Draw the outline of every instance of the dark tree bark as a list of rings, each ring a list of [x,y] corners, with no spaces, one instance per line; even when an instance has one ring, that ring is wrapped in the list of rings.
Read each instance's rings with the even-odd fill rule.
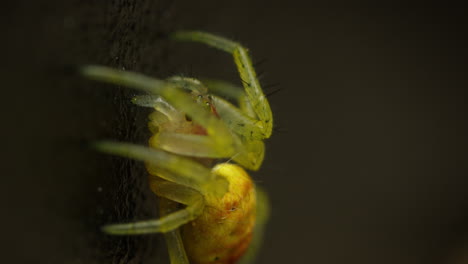
[[[146,130],[146,112],[133,106],[130,101],[133,91],[86,81],[76,73],[77,68],[85,64],[100,64],[147,73],[156,76],[164,76],[171,70],[166,59],[167,51],[165,36],[170,28],[171,1],[49,1],[45,3],[21,1],[2,7],[2,43],[3,59],[2,74],[5,114],[3,130],[6,146],[6,161],[7,189],[1,193],[5,213],[2,217],[6,227],[3,235],[7,254],[1,257],[14,263],[140,263],[147,258],[158,259],[158,237],[152,236],[126,237],[109,237],[98,230],[102,224],[154,217],[156,210],[154,196],[148,192],[144,169],[141,164],[96,153],[90,146],[93,141],[107,139],[145,143],[148,136]]]

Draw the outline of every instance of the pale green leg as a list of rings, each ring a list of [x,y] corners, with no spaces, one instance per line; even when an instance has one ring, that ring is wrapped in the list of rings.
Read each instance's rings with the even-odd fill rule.
[[[185,250],[180,234],[180,229],[176,229],[165,233],[164,234],[168,250],[170,261],[171,264],[188,264],[189,262]],[[160,197],[160,210],[162,217],[176,210],[178,204],[167,199]]]
[[[211,138],[203,135],[188,134],[160,132],[157,135],[152,137],[150,141],[150,145],[164,150],[173,153],[189,156],[197,157],[218,158],[220,157],[219,148]],[[143,107],[151,107],[158,111],[157,113],[150,116],[151,122],[155,122],[154,126],[157,126],[162,123],[170,121],[175,122],[185,122],[185,116],[183,115],[160,97],[149,95],[143,95],[141,96],[137,96],[132,99],[132,102]]]
[[[246,168],[255,171],[259,169],[263,161],[265,152],[265,145],[263,141],[259,140],[247,140],[242,142],[242,147],[240,151],[236,155],[232,157],[232,159]]]
[[[195,157],[218,158],[226,158],[230,157],[235,154],[235,148],[231,151],[224,153],[222,149],[220,149],[218,144],[209,137],[204,135],[188,134],[164,132],[161,132],[151,138],[150,145],[170,152],[182,155]],[[234,145],[238,144],[234,138],[230,139]],[[229,137],[233,137],[230,134]]]
[[[138,234],[165,233],[176,229],[182,225],[191,221],[198,217],[203,211],[205,204],[203,196],[198,192],[194,190],[178,184],[166,181],[158,180],[153,179],[150,183],[152,188],[159,196],[187,205],[186,208],[173,212],[171,212],[163,216],[159,219],[153,220],[142,221],[124,224],[117,224],[107,225],[103,227],[103,231],[110,234],[119,235],[133,235]],[[164,211],[165,214],[168,211]]]
[[[188,156],[198,157],[215,158],[223,157],[219,152],[219,145],[209,137],[203,135],[187,134],[175,133],[161,132],[151,138],[150,145],[170,152]],[[208,90],[200,81],[192,78],[182,77],[175,76],[168,79],[169,82],[183,88],[191,91],[196,94],[203,95],[207,94]],[[161,107],[161,102],[162,98],[155,99],[151,99],[151,96],[140,96],[132,100],[137,104],[145,106],[149,106],[153,102],[153,106],[157,111],[165,113],[168,112],[166,107]],[[236,149],[239,149],[240,142],[234,138],[233,139]],[[165,114],[169,119],[173,119],[170,114]],[[214,136],[219,132],[213,131]],[[234,88],[238,90],[242,93],[242,89]],[[227,88],[221,87],[224,91]]]
[[[238,264],[247,264],[254,263],[256,256],[258,252],[261,247],[263,241],[263,237],[267,221],[269,217],[270,211],[270,205],[268,197],[265,191],[264,192],[261,187],[256,186],[257,202],[257,217],[252,240],[248,250],[247,251]]]
[[[185,89],[189,90],[198,94],[206,94],[208,91],[206,87],[203,83],[198,80],[193,78],[177,76],[174,76],[169,78],[168,77],[167,81],[180,87],[184,89]]]
[[[124,143],[105,141],[95,143],[96,148],[103,152],[134,159],[146,162],[150,167],[154,166],[170,173],[162,174],[161,177],[166,176],[165,180],[189,187],[205,195],[209,193],[218,197],[222,197],[228,189],[229,184],[225,178],[211,173],[211,170],[205,167],[199,163],[193,160],[159,150],[143,146],[128,143]]]
[[[214,104],[219,115],[232,131],[239,135],[237,151],[231,159],[248,169],[253,170],[258,170],[263,160],[265,150],[263,140],[265,136],[254,111],[251,105],[242,89],[231,83],[219,80],[209,80],[203,80],[203,84],[207,85],[209,91],[231,99],[237,100],[239,104],[239,108],[218,96],[212,95],[211,97]],[[194,153],[195,157],[198,154]]]
[[[182,225],[187,223],[198,217],[201,213],[204,207],[204,202],[199,201],[189,205],[185,208],[156,220],[152,220],[142,221],[124,224],[117,224],[107,225],[102,228],[104,232],[115,235],[136,235],[141,234],[162,233],[174,230]]]
[[[157,135],[152,137],[150,141],[150,145],[170,152],[188,156],[199,157],[215,158],[224,157],[219,155],[219,146],[209,137],[202,135],[174,133],[160,132]],[[133,98],[131,102],[144,107],[151,107],[157,110],[158,114],[154,115],[155,126],[166,121],[181,122],[185,122],[185,116],[183,115],[160,97],[152,95],[141,95]],[[202,93],[207,93],[206,88],[197,80],[191,78],[179,77],[171,77],[170,81],[188,89],[196,90]],[[239,145],[239,141],[234,139],[235,144]],[[226,102],[231,108],[235,107]],[[164,114],[162,119],[159,113]],[[225,112],[227,111],[221,111],[221,114]]]
[[[181,118],[182,114],[176,109],[164,100],[159,96],[151,95],[140,95],[133,98],[132,99],[132,103],[133,103],[140,106],[154,108],[154,109],[168,117],[168,119],[173,120],[177,118]]]
[[[262,90],[258,80],[250,58],[247,49],[238,43],[212,34],[196,31],[181,31],[179,32],[175,32],[171,37],[177,40],[200,42],[227,52],[233,55],[235,63],[237,66],[245,91],[254,110],[259,119],[257,124],[263,132],[265,138],[270,137],[273,126],[273,122],[272,113],[268,102]]]
[[[164,233],[167,245],[171,264],[189,264],[188,260],[182,240],[180,235],[180,231],[181,230],[177,229],[170,232]]]
[[[208,89],[210,93],[210,94],[214,94],[223,97],[234,100],[237,102],[245,95],[241,87],[238,86],[229,82],[223,80],[211,79],[201,79],[201,81]]]
[[[253,108],[247,96],[245,95],[241,97],[239,101],[239,107],[243,113],[244,113],[249,117],[253,118],[257,118],[257,117]]]
[[[174,145],[178,146],[172,147],[178,151],[174,153],[188,155],[190,148],[181,146],[181,139],[191,147],[197,144],[197,149],[204,149],[209,154],[208,157],[214,157],[218,158],[225,157],[230,157],[235,153],[236,143],[231,135],[231,132],[225,124],[205,108],[195,102],[191,96],[180,90],[181,88],[177,82],[171,81],[164,81],[153,79],[137,73],[121,71],[106,67],[100,66],[87,66],[82,69],[82,73],[89,78],[102,81],[126,86],[141,90],[155,95],[159,95],[176,109],[187,114],[197,123],[206,129],[208,136],[201,140],[195,135],[183,136],[185,135],[168,135],[159,141],[165,140],[164,145],[169,149]],[[148,102],[142,102],[142,104],[147,105]]]
[[[239,135],[240,140],[236,141],[238,145],[236,154],[232,156],[232,159],[248,169],[257,170],[260,166],[263,160],[264,154],[264,146],[263,139],[267,138],[271,135],[273,123],[271,110],[268,102],[261,88],[252,65],[251,60],[246,49],[238,43],[208,33],[193,31],[194,32],[175,32],[172,37],[177,40],[200,42],[225,51],[232,54],[240,75],[247,96],[238,98],[241,110],[227,101],[215,96],[212,97],[218,113],[221,117],[235,134]],[[212,89],[236,96],[235,88],[227,83],[212,81],[208,83],[208,87]]]
[[[158,127],[164,124],[169,122],[174,123],[178,123],[185,122],[185,115],[176,109],[159,96],[151,95],[139,95],[132,98],[132,103],[144,107],[149,107],[155,109],[156,111],[150,114],[149,119],[150,119],[149,126],[151,131],[154,132],[158,131]]]
[[[229,99],[237,102],[240,109],[244,114],[251,118],[258,118],[248,98],[242,88],[236,85],[226,81],[214,79],[202,79],[203,84],[205,84],[210,92],[220,97]]]
[[[202,135],[174,133],[162,132],[158,132],[157,135],[153,136],[150,141],[150,145],[169,152],[189,156],[197,157],[218,158],[220,157],[219,148],[212,139],[212,138]],[[160,97],[152,95],[141,95],[133,98],[132,102],[140,106],[153,108],[158,111],[150,115],[150,127],[157,127],[166,122],[170,122],[177,123],[186,122],[185,117],[180,111],[178,111]],[[178,81],[182,84],[184,82]]]
[[[185,202],[183,201],[194,199],[191,197],[197,197],[201,198],[197,192],[189,188],[163,180],[155,176],[150,176],[150,187],[160,198],[160,212],[163,217],[172,213],[178,210],[179,204]],[[171,264],[187,264],[189,263],[181,237],[179,228],[164,234],[169,254]]]
[[[257,170],[260,166],[263,160],[264,154],[264,144],[262,140],[265,136],[264,131],[261,126],[261,122],[248,116],[244,112],[227,101],[216,96],[211,96],[212,100],[220,117],[226,124],[237,136],[231,135],[232,139],[236,146],[236,151],[231,158],[248,169]],[[201,135],[173,133],[160,132],[150,140],[150,145],[174,153],[196,157],[202,157],[215,158],[219,157],[217,152],[218,146],[209,137]],[[199,85],[199,90],[203,89],[202,84],[197,81],[190,78],[175,77],[171,80],[182,86],[187,87],[195,85]],[[151,98],[147,96],[145,97],[140,96],[134,99],[140,105],[147,106],[151,104]],[[167,110],[160,106],[160,102],[153,99],[155,109],[167,112]],[[217,87],[221,90],[231,89],[224,87]],[[216,134],[216,131],[212,133]]]
[[[262,126],[262,122],[256,119],[249,117],[236,107],[227,101],[221,98],[216,96],[212,96],[213,103],[215,104],[217,111],[220,116],[226,123],[230,129],[243,138],[251,140],[262,140],[266,137],[264,128]]]
[[[265,149],[263,139],[265,136],[264,132],[258,124],[260,121],[252,118],[245,114],[241,108],[240,110],[230,103],[214,95],[212,99],[217,109],[217,112],[230,128],[233,131],[240,137],[240,147],[238,147],[239,151],[231,158],[235,161],[246,168],[252,170],[258,170],[263,162]]]
[[[217,111],[220,116],[226,123],[230,129],[245,138],[248,138],[260,140],[266,137],[264,136],[262,129],[258,125],[258,120],[252,118],[247,115],[241,110],[227,101],[217,96],[212,96],[213,103],[215,104]],[[179,119],[184,118],[182,114],[160,97],[151,95],[141,95],[133,98],[132,102],[140,106],[153,108],[167,117],[170,121],[182,121]],[[218,90],[223,90],[230,89],[230,87],[219,86],[222,83],[218,83],[218,86],[212,86],[210,87],[217,87]],[[235,99],[242,100],[242,92],[240,89],[240,97]],[[182,86],[185,81],[180,80],[179,82]],[[185,134],[178,134],[184,137]],[[196,138],[192,141],[198,141]],[[179,138],[175,139],[179,141]]]

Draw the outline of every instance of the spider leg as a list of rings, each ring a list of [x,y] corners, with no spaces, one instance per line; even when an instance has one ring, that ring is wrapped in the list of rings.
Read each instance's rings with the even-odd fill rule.
[[[215,106],[220,117],[225,121],[229,128],[237,134],[244,138],[252,140],[263,140],[266,136],[264,128],[262,125],[262,121],[250,117],[233,105],[227,101],[221,98],[216,96],[212,96],[212,99]]]
[[[117,235],[134,234],[164,233],[171,232],[166,236],[172,246],[171,250],[175,258],[181,259],[183,256],[183,245],[181,243],[179,235],[175,230],[180,226],[198,217],[204,209],[205,203],[203,196],[198,192],[193,189],[171,182],[162,179],[156,176],[150,176],[150,187],[158,196],[163,197],[163,201],[161,205],[161,219],[142,221],[124,224],[115,224],[104,226],[103,229],[106,233]],[[177,210],[176,204],[172,203],[172,201],[187,205],[185,209]]]
[[[202,79],[202,81],[208,88],[210,92],[219,97],[225,98],[230,101],[234,101],[238,104],[240,109],[243,113],[249,117],[254,118],[258,118],[248,98],[242,88],[236,85],[226,81],[214,79]]]
[[[205,85],[206,85],[210,93],[230,99],[234,99],[237,103],[245,94],[240,86],[238,86],[229,82],[223,80],[211,79],[201,79],[201,82]]]
[[[231,158],[239,164],[250,170],[255,171],[259,169],[263,161],[265,152],[265,146],[263,141],[259,140],[246,140],[241,142],[241,146],[238,153]]]
[[[217,143],[213,141],[211,137],[203,135],[189,134],[165,132],[161,132],[151,137],[149,141],[150,147],[157,148],[174,153],[187,156],[214,158],[227,158],[233,155],[234,151],[226,151],[220,147]]]
[[[150,138],[149,143],[151,147],[162,149],[169,152],[188,156],[199,157],[215,158],[230,157],[232,154],[219,147],[211,138],[203,135],[177,133],[163,132],[159,132]],[[178,111],[159,96],[149,95],[141,95],[133,98],[132,102],[140,106],[153,108],[157,111],[150,116],[150,127],[157,127],[161,125],[165,122],[185,122],[185,115]]]
[[[189,262],[185,250],[180,234],[180,229],[176,229],[171,231],[164,233],[165,238],[168,249],[170,261],[171,264],[188,264]],[[159,202],[160,200],[160,212],[162,216],[169,214],[176,210],[177,210],[178,204],[174,202],[164,198],[160,197]]]
[[[179,229],[178,229],[171,231],[164,234],[165,235],[166,243],[167,245],[170,258],[170,263],[173,264],[189,264],[188,260],[182,240]]]
[[[235,135],[231,134],[230,136],[235,146],[235,153],[227,152],[208,136],[202,135],[167,132],[161,132],[157,133],[150,139],[149,143],[151,147],[165,150],[169,152],[188,156],[199,157],[216,158],[229,157],[249,169],[256,170],[260,167],[264,157],[264,144],[262,139],[266,138],[261,126],[261,121],[250,117],[240,109],[236,107],[227,101],[216,96],[212,96],[212,101],[218,114],[227,126]],[[191,87],[200,90],[204,88],[200,82],[189,78],[175,77],[170,80],[184,87]],[[162,98],[158,101],[153,100],[155,109],[162,113],[169,112],[168,114],[162,114],[167,118],[174,120],[171,113],[164,105],[160,105]],[[138,97],[134,99],[142,101],[138,104],[145,106],[149,105],[151,100],[146,97]],[[159,113],[153,118],[156,122],[160,122]],[[213,131],[211,135],[215,135],[218,131]],[[224,87],[219,88],[224,90]]]
[[[160,197],[160,213],[163,217],[177,211],[180,203],[187,203],[188,200],[199,199],[201,194],[190,188],[167,181],[151,174],[149,182],[151,190]],[[177,229],[164,233],[171,264],[189,264],[183,243],[181,238],[179,229]]]
[[[235,63],[238,69],[245,91],[254,111],[259,119],[258,125],[263,131],[265,138],[269,138],[272,133],[273,123],[272,113],[267,99],[262,90],[258,80],[247,49],[240,44],[236,42],[204,32],[194,31],[180,31],[174,33],[171,37],[177,40],[200,42],[221,50],[225,51],[233,55]]]
[[[178,111],[172,106],[159,96],[151,95],[139,95],[132,98],[132,103],[144,107],[154,108],[154,109],[163,114],[169,119],[172,121],[183,118],[183,116],[180,111]]]
[[[264,146],[263,139],[265,135],[259,124],[259,120],[249,117],[243,110],[236,107],[227,101],[216,96],[212,96],[213,103],[216,107],[219,116],[224,120],[227,125],[239,138],[238,142],[240,142],[237,148],[238,152],[231,158],[235,161],[245,167],[251,170],[258,170],[263,161],[265,149]]]
[[[95,146],[99,151],[146,162],[149,170],[152,175],[152,169],[156,168],[165,172],[158,175],[168,181],[176,183],[193,189],[204,195],[213,195],[217,197],[222,197],[229,188],[229,184],[225,178],[211,173],[211,170],[205,167],[196,161],[163,151],[151,148],[133,144],[106,141],[96,142]]]
[[[115,235],[126,235],[147,234],[164,232],[163,233],[171,231],[182,225],[187,223],[198,217],[203,211],[205,204],[203,197],[199,193],[197,196],[188,198],[189,199],[183,202],[187,204],[187,207],[164,216],[159,219],[153,220],[140,221],[131,223],[121,224],[114,224],[103,226],[102,230],[107,233]]]
[[[175,108],[191,117],[193,121],[205,128],[211,143],[203,146],[206,147],[212,147],[212,151],[216,153],[217,157],[230,157],[235,151],[235,143],[230,131],[226,125],[214,115],[200,105],[196,103],[190,95],[181,90],[182,88],[179,83],[171,81],[164,81],[152,78],[136,73],[117,70],[102,66],[96,66],[90,65],[82,68],[82,74],[89,78],[113,84],[122,85],[150,93],[151,94],[160,96]],[[143,105],[147,105],[148,102],[137,98],[135,102],[139,102]],[[175,144],[174,140],[165,143],[168,144]]]

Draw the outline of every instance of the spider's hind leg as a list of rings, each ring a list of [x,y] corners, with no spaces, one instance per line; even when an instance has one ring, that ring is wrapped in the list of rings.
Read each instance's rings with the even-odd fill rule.
[[[171,264],[187,264],[189,263],[182,240],[179,229],[177,229],[164,233],[164,234],[168,250],[170,261]],[[162,216],[170,214],[178,209],[178,204],[168,199],[161,197],[159,199],[160,212]]]
[[[117,235],[158,233],[171,231],[186,223],[191,221],[200,215],[204,208],[205,204],[204,195],[213,195],[221,198],[229,188],[229,184],[226,179],[218,175],[211,173],[211,170],[192,160],[162,151],[142,146],[127,143],[109,142],[104,141],[94,144],[99,151],[143,161],[147,162],[148,170],[152,175],[159,175],[150,177],[150,185],[153,191],[160,196],[185,205],[185,208],[166,215],[159,219],[123,224],[116,224],[104,226],[102,230],[108,233]]]
[[[182,225],[187,223],[191,221],[197,217],[202,211],[204,207],[204,202],[200,201],[188,206],[184,209],[175,212],[156,220],[150,220],[121,224],[114,224],[103,226],[102,229],[105,233],[116,235],[135,235],[142,234],[163,233],[175,230]]]
[[[205,204],[203,196],[198,192],[185,186],[162,180],[155,181],[150,179],[150,183],[153,190],[160,196],[182,204],[187,205],[184,209],[174,210],[173,206],[170,207],[169,201],[166,200],[167,203],[161,204],[166,207],[162,208],[163,215],[160,219],[141,221],[131,223],[107,225],[102,228],[104,232],[116,235],[132,235],[139,234],[162,233],[170,232],[166,238],[170,240],[173,248],[170,249],[180,260],[181,256],[181,244],[177,233],[173,233],[178,227],[191,221],[199,216],[203,211]]]

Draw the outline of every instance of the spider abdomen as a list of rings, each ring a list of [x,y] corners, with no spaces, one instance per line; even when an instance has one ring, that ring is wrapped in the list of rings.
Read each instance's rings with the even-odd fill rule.
[[[246,251],[251,241],[256,215],[256,197],[254,185],[249,176],[241,167],[233,164],[222,163],[213,168],[213,173],[217,174],[226,178],[230,182],[229,190],[221,199],[214,197],[206,197],[206,205],[202,214],[195,220],[184,226],[182,234],[185,248],[192,263],[201,264],[209,263],[224,264],[235,263]]]

